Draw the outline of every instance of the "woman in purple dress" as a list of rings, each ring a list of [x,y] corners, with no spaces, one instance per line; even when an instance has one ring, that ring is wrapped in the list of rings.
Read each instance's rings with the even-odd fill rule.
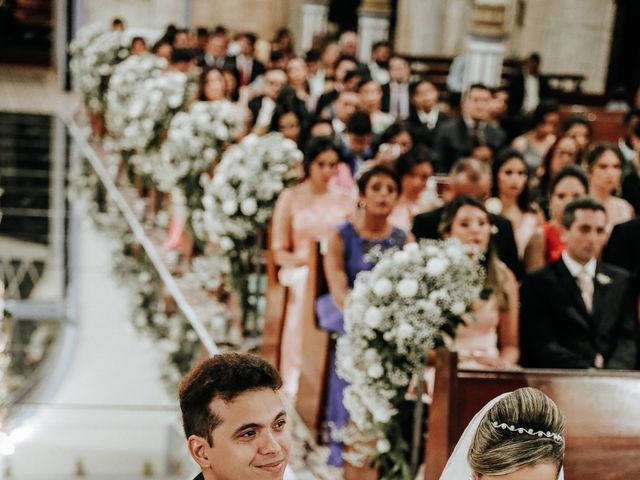
[[[392,248],[401,248],[407,240],[406,234],[400,229],[391,225],[388,218],[396,204],[400,193],[400,179],[394,170],[385,165],[377,164],[364,171],[358,179],[358,186],[360,198],[359,206],[361,211],[354,221],[345,222],[339,226],[329,241],[328,251],[324,258],[324,268],[330,293],[319,298],[316,305],[320,326],[332,333],[327,384],[327,405],[326,416],[330,437],[330,453],[328,464],[335,466],[342,466],[342,443],[333,438],[332,430],[342,428],[349,422],[349,416],[343,404],[343,391],[347,384],[336,373],[335,340],[344,333],[343,310],[349,294],[358,273],[371,270],[385,251]]]

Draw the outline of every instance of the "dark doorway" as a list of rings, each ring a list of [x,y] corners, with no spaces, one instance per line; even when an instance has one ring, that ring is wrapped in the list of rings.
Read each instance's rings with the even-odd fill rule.
[[[0,63],[25,64],[43,66],[51,66],[53,18],[52,12],[53,6],[53,0],[0,0]]]
[[[610,93],[619,86],[624,86],[630,98],[640,86],[640,48],[638,48],[638,27],[640,23],[640,2],[636,0],[617,0],[617,9],[613,35],[606,92]]]

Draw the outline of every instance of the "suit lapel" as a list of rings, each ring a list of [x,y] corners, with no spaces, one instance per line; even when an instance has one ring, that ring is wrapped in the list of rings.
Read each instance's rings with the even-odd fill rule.
[[[561,258],[555,262],[555,269],[560,278],[559,284],[565,291],[571,300],[573,305],[579,312],[579,317],[587,327],[591,327],[590,323],[592,322],[592,314],[589,313],[586,307],[576,280],[571,274]]]

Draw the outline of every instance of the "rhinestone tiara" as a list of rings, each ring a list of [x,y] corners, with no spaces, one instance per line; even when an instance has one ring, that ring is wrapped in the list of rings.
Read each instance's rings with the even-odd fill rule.
[[[556,441],[561,443],[563,442],[563,438],[560,434],[556,433],[540,431],[535,431],[531,428],[527,429],[522,427],[517,427],[503,423],[499,423],[495,421],[491,422],[491,425],[497,429],[509,430],[521,434],[527,434],[533,436],[550,438]]]

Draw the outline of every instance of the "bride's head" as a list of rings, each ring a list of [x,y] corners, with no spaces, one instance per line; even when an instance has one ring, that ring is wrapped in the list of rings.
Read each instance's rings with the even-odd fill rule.
[[[468,462],[473,472],[474,480],[500,479],[505,480],[557,480],[564,458],[564,417],[555,403],[541,391],[531,388],[521,388],[499,400],[485,415],[476,431],[468,453]]]

